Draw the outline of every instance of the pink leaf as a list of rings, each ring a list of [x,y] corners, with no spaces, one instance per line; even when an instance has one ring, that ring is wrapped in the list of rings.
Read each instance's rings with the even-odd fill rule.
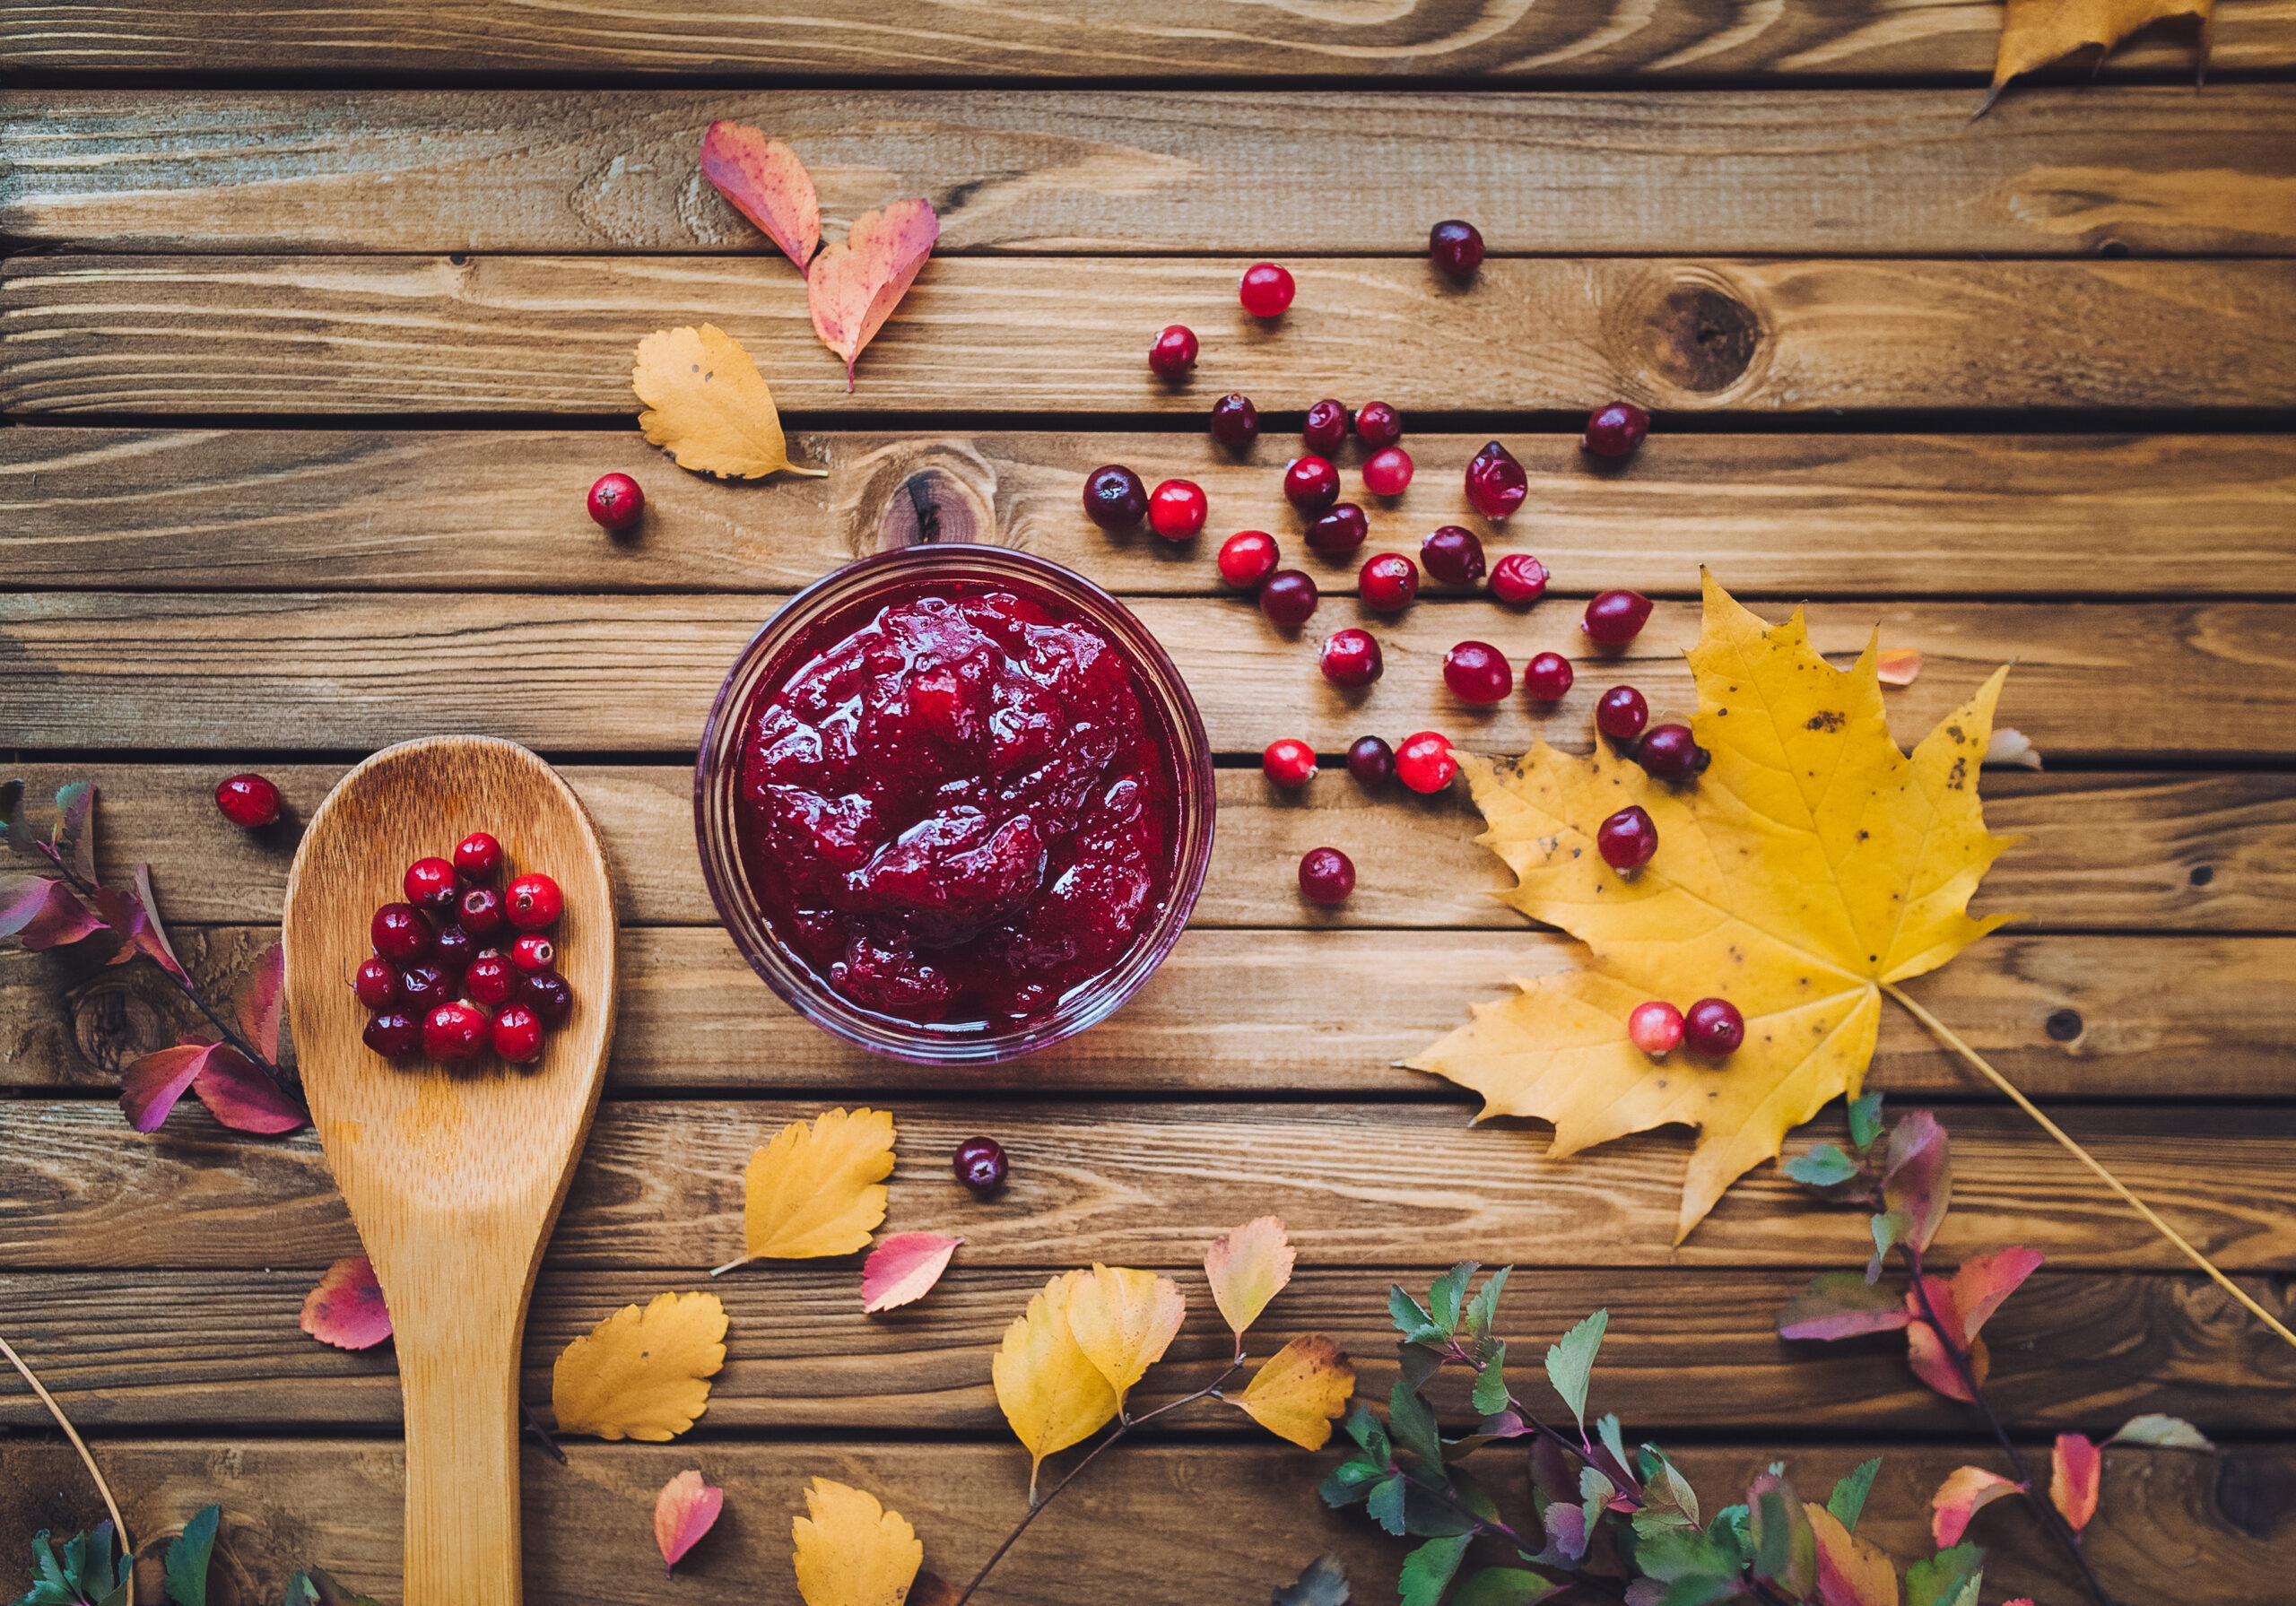
[[[108,963],[116,965],[126,962],[142,954],[150,957],[164,969],[179,977],[186,975],[152,910],[148,865],[139,864],[135,875],[135,891],[130,892],[104,888],[94,899],[109,927],[122,938],[121,947]]]
[[[935,1286],[962,1239],[919,1232],[889,1236],[872,1251],[863,1267],[862,1290],[865,1314],[874,1314],[914,1302]]]
[[[818,337],[845,360],[850,392],[857,356],[883,326],[919,273],[938,237],[938,221],[928,200],[918,198],[863,213],[855,220],[847,239],[825,248],[815,260],[808,282],[808,300]]]
[[[2095,1515],[2099,1496],[2102,1456],[2098,1447],[2083,1435],[2073,1433],[2058,1435],[2054,1445],[2050,1499],[2076,1534],[2082,1532]]]
[[[2039,1252],[2021,1246],[2013,1246],[1977,1256],[1962,1263],[1951,1280],[1951,1302],[1960,1314],[1965,1339],[1974,1341],[1993,1313],[2046,1259]]]
[[[1963,1466],[1954,1471],[1934,1494],[1931,1503],[1933,1508],[1932,1532],[1937,1549],[1944,1550],[1959,1543],[1977,1511],[1998,1498],[2024,1490],[2024,1485],[1976,1466]]]
[[[1920,675],[1924,663],[1922,652],[1915,649],[1883,649],[1877,654],[1877,677],[1883,684],[1899,687],[1909,685]]]
[[[667,1569],[671,1568],[710,1530],[722,1510],[724,1493],[722,1489],[705,1485],[700,1471],[689,1469],[670,1480],[658,1494],[655,1516],[655,1534]]]
[[[242,1027],[251,1043],[265,1058],[275,1065],[278,1060],[282,1014],[283,974],[283,945],[274,942],[262,955],[239,1002]]]
[[[104,927],[104,922],[90,912],[62,880],[31,878],[8,883],[8,901],[0,909],[0,939],[13,938],[25,951],[39,951],[74,942]]]
[[[317,1340],[344,1350],[356,1351],[370,1349],[392,1337],[392,1324],[370,1259],[363,1254],[335,1261],[306,1298],[301,1311],[300,1329]]]
[[[144,1055],[129,1066],[123,1079],[121,1104],[134,1129],[149,1134],[163,1124],[184,1092],[190,1088],[213,1044],[192,1040]]]
[[[1910,1224],[1900,1238],[1919,1250],[1927,1250],[1948,1211],[1952,1186],[1950,1147],[1944,1130],[1929,1111],[1917,1111],[1899,1120],[1889,1136],[1883,1176],[1883,1203],[1892,1211],[1903,1211]]]
[[[265,1072],[230,1046],[218,1043],[208,1050],[193,1082],[194,1092],[221,1124],[233,1130],[271,1135],[299,1130],[309,1117]]]
[[[710,124],[700,147],[700,165],[704,175],[733,205],[774,241],[804,274],[808,273],[822,239],[820,204],[815,187],[801,160],[785,142],[769,139],[756,127],[722,120]]]
[[[1788,1339],[1837,1340],[1855,1335],[1904,1328],[1912,1319],[1899,1294],[1866,1284],[1860,1274],[1854,1272],[1822,1273],[1813,1280],[1805,1292],[1791,1300],[1779,1314],[1779,1336]]]

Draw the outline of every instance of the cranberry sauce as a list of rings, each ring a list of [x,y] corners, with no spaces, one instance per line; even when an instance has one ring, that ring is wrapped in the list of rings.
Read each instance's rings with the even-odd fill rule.
[[[917,1023],[1011,1025],[1048,1014],[1066,993],[1115,968],[1174,891],[1180,786],[1177,746],[1130,661],[1103,631],[1052,595],[1024,584],[927,581],[817,622],[759,687],[744,714],[737,829],[751,882],[775,933],[836,992],[860,1007]]]

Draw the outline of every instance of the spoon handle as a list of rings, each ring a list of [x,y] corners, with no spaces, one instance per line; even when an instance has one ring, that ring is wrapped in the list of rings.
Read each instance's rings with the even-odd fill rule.
[[[486,1287],[466,1269],[447,1268],[423,1289],[424,1319],[400,1328],[396,1341],[404,1404],[406,1485],[404,1606],[518,1606],[522,1586],[517,1404],[522,1290]]]

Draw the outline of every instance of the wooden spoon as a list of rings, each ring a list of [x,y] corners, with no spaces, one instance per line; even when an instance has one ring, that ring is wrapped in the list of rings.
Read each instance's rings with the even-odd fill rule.
[[[404,1395],[406,1471],[404,1606],[515,1606],[521,1593],[518,1389],[522,1323],[540,1259],[600,1095],[614,1014],[616,920],[610,876],[592,824],[574,794],[544,762],[515,743],[476,737],[438,737],[386,749],[345,775],[309,822],[288,881],[284,925],[287,997],[300,1073],[323,1148],[377,1272],[392,1319]],[[370,921],[378,907],[403,899],[403,872],[419,857],[447,856],[466,834],[483,829],[502,841],[506,875],[540,870],[559,881],[565,910],[552,934],[575,1005],[535,1063],[512,1067],[489,1057],[451,1071],[426,1062],[390,1063],[363,1046],[365,1014],[348,982],[370,952]]]

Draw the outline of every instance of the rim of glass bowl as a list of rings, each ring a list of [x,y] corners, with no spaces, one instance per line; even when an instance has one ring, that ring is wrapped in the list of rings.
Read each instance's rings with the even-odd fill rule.
[[[752,968],[778,996],[814,1025],[872,1052],[915,1063],[987,1065],[1031,1055],[1101,1022],[1128,1001],[1166,957],[1184,929],[1209,868],[1216,805],[1211,747],[1194,699],[1161,644],[1123,603],[1080,575],[1057,563],[1014,549],[972,543],[911,546],[864,558],[817,581],[790,600],[756,633],[736,659],[712,704],[696,759],[694,800],[696,838],[703,877],[724,925]],[[1050,1013],[1024,1027],[999,1031],[978,1026],[952,1029],[918,1025],[863,1009],[835,993],[771,933],[750,889],[735,829],[744,710],[789,646],[816,621],[879,590],[933,579],[994,581],[1006,577],[1050,591],[1110,635],[1138,666],[1157,710],[1176,739],[1181,794],[1173,892],[1159,916],[1113,968],[1071,992]]]

